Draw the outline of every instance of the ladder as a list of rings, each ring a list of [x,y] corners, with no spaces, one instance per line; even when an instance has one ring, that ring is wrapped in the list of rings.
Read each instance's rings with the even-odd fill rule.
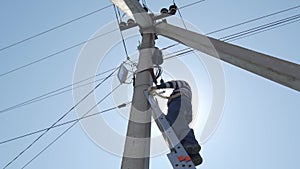
[[[144,93],[152,109],[152,115],[165,140],[169,146],[171,152],[167,154],[168,158],[174,169],[196,169],[195,166],[190,157],[183,147],[183,146],[176,135],[159,106],[156,99],[146,90]]]

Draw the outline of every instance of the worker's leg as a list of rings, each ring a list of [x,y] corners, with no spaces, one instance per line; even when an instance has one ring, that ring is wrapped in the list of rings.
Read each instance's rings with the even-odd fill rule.
[[[183,112],[184,118],[187,124],[190,124],[192,121],[193,114],[192,111],[192,104],[190,99],[184,96],[182,96],[181,101],[181,111]],[[186,135],[183,139],[182,142],[183,145],[194,145],[196,146],[191,146],[195,148],[193,152],[194,154],[199,152],[201,147],[197,145],[199,145],[195,137],[194,130],[190,128],[189,132]],[[197,148],[194,147],[197,146]]]
[[[192,108],[191,101],[184,98],[179,97],[174,99],[168,104],[168,113],[166,116],[167,119],[174,130],[174,131],[184,147],[192,159],[192,160],[195,165],[199,165],[202,163],[202,159],[199,153],[199,152],[201,148],[197,141],[195,137],[194,132],[189,126],[189,124],[192,120]]]
[[[179,140],[183,140],[184,143],[189,144],[198,144],[197,139],[196,141],[194,133],[192,129],[190,129],[189,124],[192,120],[191,103],[186,100],[182,99],[180,98],[182,97],[178,97],[174,99],[168,104],[168,113],[166,117],[172,127],[173,127],[174,131],[179,139]]]

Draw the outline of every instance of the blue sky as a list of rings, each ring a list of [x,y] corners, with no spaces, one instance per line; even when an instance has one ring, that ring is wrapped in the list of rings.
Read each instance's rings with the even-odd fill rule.
[[[225,77],[226,97],[222,119],[214,135],[203,145],[202,155],[205,161],[199,168],[209,169],[214,168],[254,168],[261,169],[270,168],[277,169],[286,168],[295,169],[300,167],[298,162],[300,149],[299,122],[299,107],[300,93],[225,63],[223,65]],[[12,1],[3,1],[0,7],[1,26],[0,37],[0,48],[8,45],[43,31],[110,4],[110,1],[70,1],[45,1],[31,0],[26,2]],[[0,110],[4,109],[61,87],[71,84],[76,63],[83,45],[28,67],[0,77],[1,87],[1,97]],[[102,27],[116,19],[112,7],[56,30],[0,52],[0,74],[79,43],[88,39]],[[298,1],[279,0],[275,2],[270,0],[259,1],[207,0],[199,4],[181,10],[183,17],[196,26],[203,34],[267,14],[299,5]],[[120,168],[121,158],[99,148],[78,124],[26,168],[42,168]],[[0,114],[0,141],[4,140],[49,126],[54,122],[73,105],[72,92],[63,94]],[[281,27],[232,42],[232,43],[300,64],[299,51],[299,22]],[[0,145],[0,166],[2,167],[12,159],[39,135],[35,135]],[[18,159],[9,168],[20,168],[64,130],[67,126],[52,130]],[[219,38],[246,29],[297,14],[300,10],[296,9],[291,11],[249,24],[210,35]],[[125,58],[121,42],[109,52],[108,57],[113,58],[111,62],[107,61],[99,67],[99,72],[118,66]],[[127,124],[123,121],[114,121],[114,117],[121,115],[116,110],[103,115],[118,132],[125,134]],[[151,158],[151,168],[171,168],[165,154]],[[147,3],[152,11],[157,12],[163,7],[168,7],[172,1],[164,1],[156,2],[148,0]],[[209,100],[209,85],[197,84],[202,95],[200,106],[207,107],[205,100]],[[129,53],[135,53],[139,37],[126,40]],[[101,99],[109,89],[111,81],[96,91],[97,98]],[[173,43],[161,37],[158,41],[158,47],[163,47]],[[102,110],[116,105],[111,104],[111,100],[107,100],[100,105]],[[197,65],[192,65],[192,72],[203,74],[203,68],[197,69]],[[65,120],[77,118],[76,112],[72,112]],[[185,1],[176,1],[179,7],[191,2]],[[199,137],[201,131],[196,129],[196,133]],[[181,58],[183,62],[189,55]]]

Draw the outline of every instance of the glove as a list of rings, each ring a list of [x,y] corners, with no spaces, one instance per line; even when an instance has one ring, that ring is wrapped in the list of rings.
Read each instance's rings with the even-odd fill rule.
[[[149,94],[152,94],[155,89],[156,91],[157,87],[156,86],[152,86],[147,89],[147,90]]]

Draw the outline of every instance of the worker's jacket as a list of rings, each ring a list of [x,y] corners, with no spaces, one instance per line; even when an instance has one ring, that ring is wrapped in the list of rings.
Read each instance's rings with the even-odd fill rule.
[[[170,96],[178,95],[179,92],[180,94],[185,96],[190,100],[192,99],[192,95],[191,88],[187,82],[182,80],[177,80],[175,81],[170,81],[163,83],[159,85],[157,85],[157,89],[168,88],[172,88],[174,89],[171,95]]]
[[[174,89],[171,95],[170,94],[171,99],[169,99],[168,104],[168,112],[166,116],[167,119],[172,126],[178,138],[183,139],[189,133],[190,129],[188,125],[192,120],[192,94],[191,89],[188,83],[184,81],[180,80],[175,80],[177,81],[169,81],[165,83],[163,83],[157,86],[157,89],[168,88],[172,88]],[[176,97],[171,97],[171,96],[175,96]]]

